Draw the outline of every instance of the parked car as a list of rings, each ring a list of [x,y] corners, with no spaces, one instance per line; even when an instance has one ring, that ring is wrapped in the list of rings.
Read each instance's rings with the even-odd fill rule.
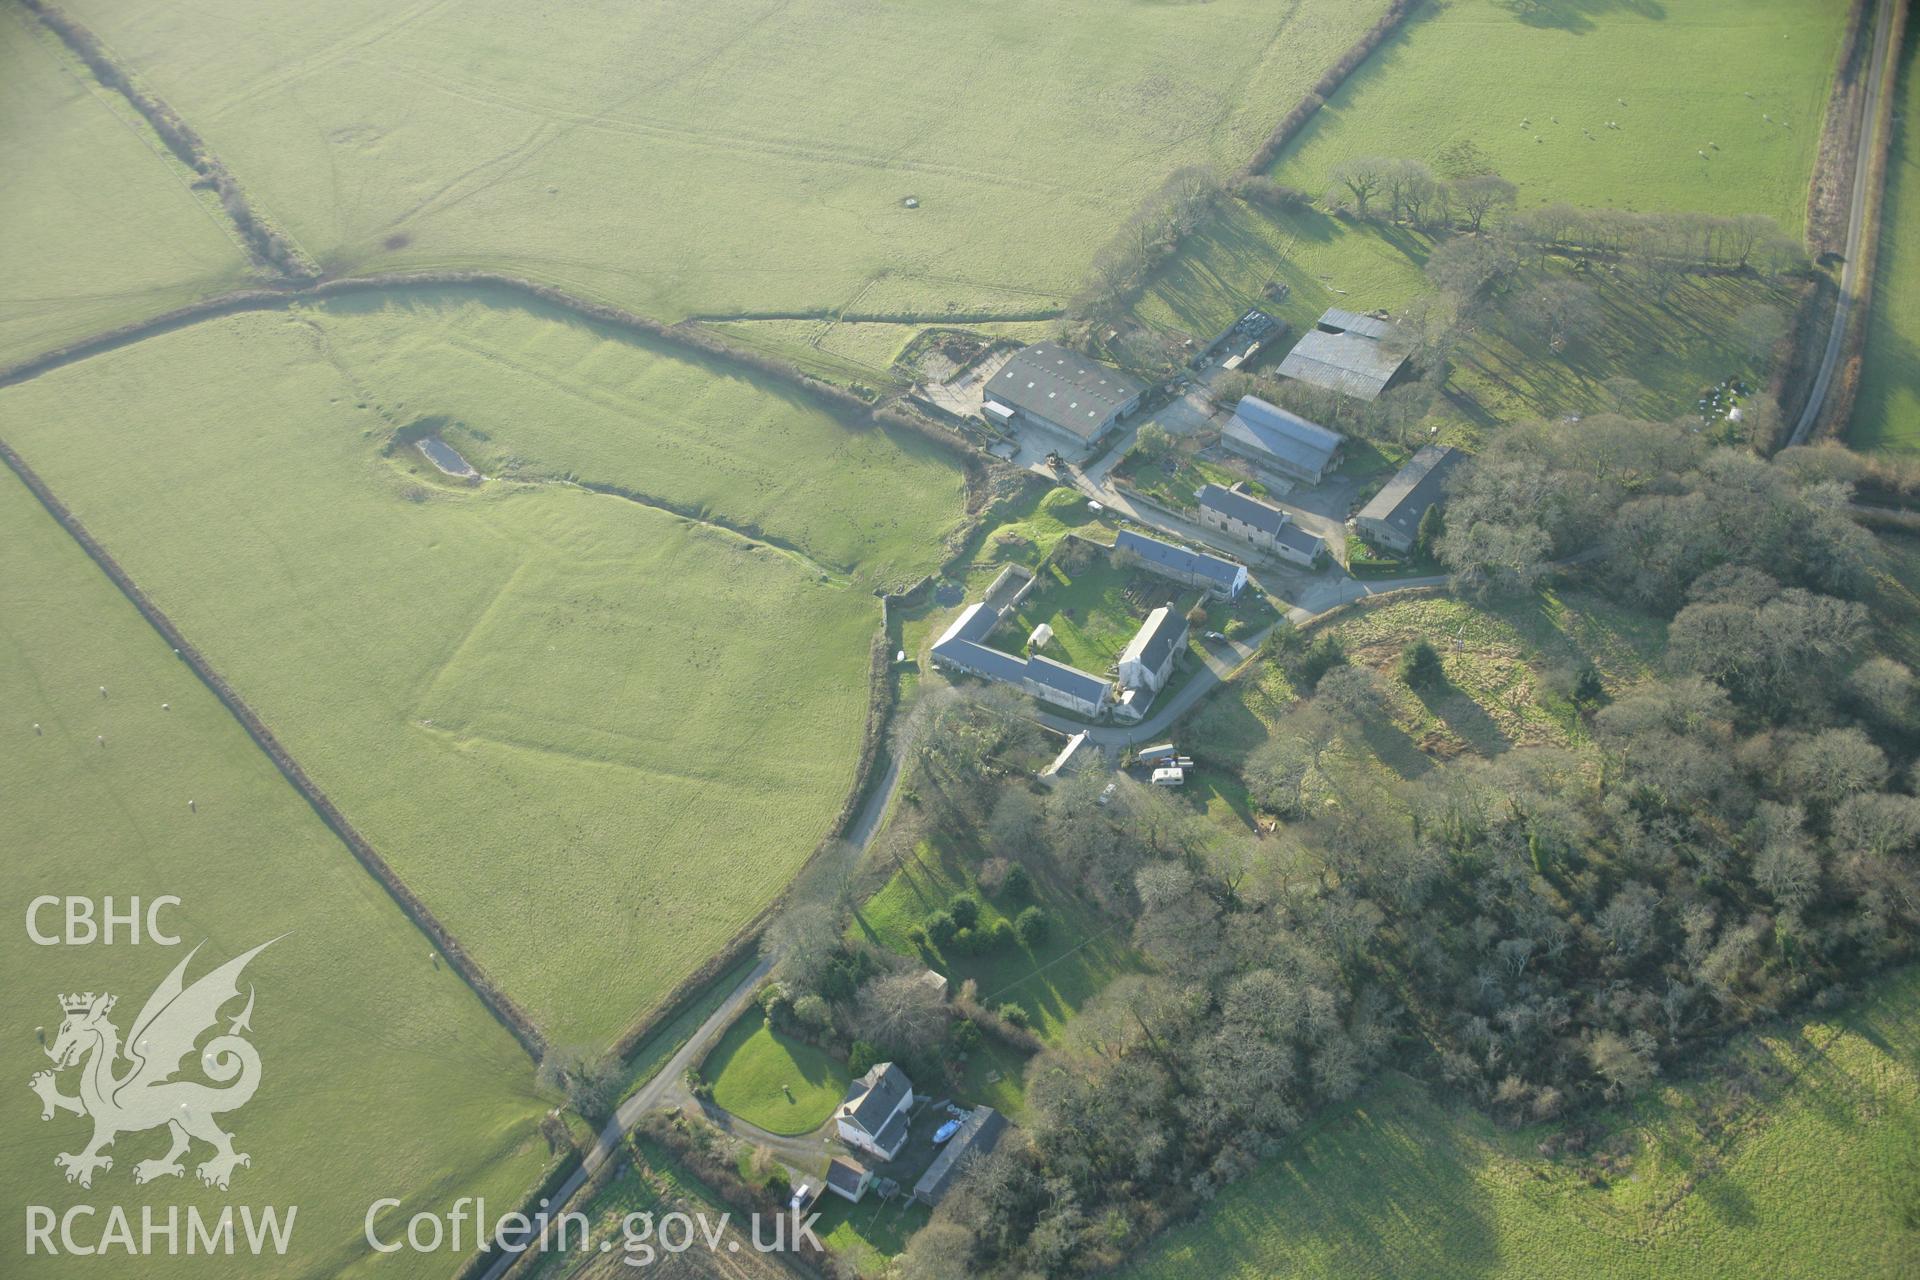
[[[1109,782],[1101,793],[1096,802],[1100,806],[1108,805],[1117,791],[1117,783]]]

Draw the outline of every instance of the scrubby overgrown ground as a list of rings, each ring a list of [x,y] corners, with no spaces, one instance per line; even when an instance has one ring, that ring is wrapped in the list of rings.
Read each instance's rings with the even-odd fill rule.
[[[1920,977],[1910,969],[1874,985],[1863,1003],[1844,1012],[1798,1017],[1742,1037],[1696,1071],[1657,1086],[1635,1105],[1601,1111],[1575,1127],[1498,1128],[1481,1112],[1449,1103],[1412,1079],[1395,1077],[1321,1116],[1258,1171],[1220,1196],[1199,1221],[1172,1232],[1125,1274],[1142,1279],[1210,1274],[1241,1280],[1395,1274],[1441,1277],[1593,1277],[1904,1276],[1920,1262]]]
[[[246,1275],[446,1275],[446,1256],[408,1252],[369,1261],[361,1222],[376,1197],[400,1197],[399,1215],[446,1211],[459,1195],[483,1195],[503,1209],[517,1202],[555,1157],[535,1124],[554,1100],[536,1096],[528,1057],[219,704],[10,472],[0,476],[0,701],[7,708],[0,730],[0,882],[19,913],[9,922],[0,1005],[7,1027],[4,1197],[14,1208],[0,1228],[0,1250],[16,1262],[26,1255],[21,1206],[124,1205],[138,1228],[140,1208],[193,1204],[204,1214],[222,1202],[299,1207],[287,1255],[246,1260]],[[188,980],[276,936],[242,979],[257,993],[250,1038],[261,1056],[263,1085],[249,1105],[222,1118],[253,1163],[234,1172],[229,1194],[200,1187],[193,1167],[212,1151],[196,1142],[182,1177],[135,1185],[134,1165],[166,1153],[165,1129],[123,1133],[89,1190],[63,1182],[52,1156],[84,1148],[89,1122],[63,1112],[44,1124],[27,1078],[47,1068],[65,991],[109,991],[119,999],[111,1018],[124,1035],[149,995],[196,944]],[[182,945],[125,944],[71,948],[35,946],[25,934],[25,903],[46,893],[113,899],[116,911],[169,894],[183,901],[158,917]],[[204,1276],[209,1259],[187,1256],[182,1253],[140,1259],[142,1276]],[[101,1259],[41,1259],[34,1274],[90,1275]],[[42,932],[59,931],[59,906],[40,912]],[[77,1091],[71,1070],[59,1080],[63,1093]]]

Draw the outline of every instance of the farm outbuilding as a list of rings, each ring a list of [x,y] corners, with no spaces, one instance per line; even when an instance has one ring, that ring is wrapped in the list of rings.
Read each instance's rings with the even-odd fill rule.
[[[1203,587],[1212,594],[1225,599],[1236,599],[1249,580],[1246,567],[1233,561],[1194,551],[1129,531],[1124,529],[1117,535],[1115,548],[1136,555],[1150,571],[1182,584]]]
[[[1252,395],[1243,397],[1220,436],[1223,447],[1279,475],[1317,485],[1336,463],[1345,438],[1335,432]]]
[[[1430,445],[1419,450],[1359,512],[1356,522],[1363,535],[1385,549],[1404,554],[1413,548],[1423,518],[1428,510],[1443,501],[1447,476],[1462,455],[1450,446]]]
[[[1407,369],[1407,353],[1398,347],[1394,327],[1384,320],[1332,307],[1323,313],[1313,329],[1305,333],[1279,367],[1279,375],[1369,402],[1396,383]]]
[[[1010,1126],[1004,1117],[991,1106],[976,1106],[913,1188],[912,1199],[929,1206],[936,1206],[951,1187],[956,1177],[972,1164],[991,1153]]]
[[[1117,370],[1051,342],[1041,342],[1020,350],[989,381],[984,392],[988,418],[1003,426],[1018,422],[1032,425],[1061,444],[1079,450],[1093,446],[1138,405],[1145,387]]]

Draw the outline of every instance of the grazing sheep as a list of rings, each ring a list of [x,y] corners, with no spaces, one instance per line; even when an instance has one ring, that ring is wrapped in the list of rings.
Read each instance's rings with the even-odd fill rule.
[[[170,704],[165,702],[161,703],[161,710],[164,712],[170,711]]]
[[[104,735],[97,735],[96,741],[98,746],[104,748]]]
[[[108,697],[108,690],[106,686],[100,686],[99,689],[100,696],[104,699]]]
[[[42,727],[37,721],[32,727],[36,736],[42,736]]]

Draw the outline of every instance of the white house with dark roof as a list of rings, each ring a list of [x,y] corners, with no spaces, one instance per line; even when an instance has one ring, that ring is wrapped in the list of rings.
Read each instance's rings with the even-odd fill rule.
[[[835,1114],[838,1133],[842,1140],[885,1161],[893,1159],[906,1140],[914,1095],[910,1078],[892,1062],[876,1064],[863,1077],[853,1082]]]
[[[1187,638],[1188,626],[1185,616],[1164,605],[1153,610],[1122,652],[1118,662],[1118,676],[1121,683],[1131,690],[1158,691],[1164,686],[1171,673],[1176,658]]]
[[[1419,450],[1357,514],[1356,523],[1365,537],[1386,549],[1403,554],[1412,550],[1422,520],[1428,510],[1444,500],[1446,477],[1462,455],[1448,445],[1428,445]]]
[[[1196,492],[1200,523],[1205,527],[1270,552],[1277,557],[1305,567],[1312,567],[1326,550],[1324,540],[1299,526],[1286,511],[1256,498],[1237,485],[1231,489],[1209,483]]]
[[[1220,435],[1223,447],[1283,476],[1317,485],[1337,463],[1345,437],[1255,396],[1244,396]]]
[[[1322,315],[1314,328],[1305,333],[1279,367],[1279,375],[1370,402],[1394,384],[1406,368],[1407,354],[1397,346],[1394,327],[1387,321],[1338,308],[1330,308]]]
[[[984,390],[983,415],[1000,427],[1022,422],[1040,428],[1043,433],[1076,450],[1093,446],[1138,405],[1146,387],[1127,375],[1053,342],[1040,342],[1018,351],[988,382]]]
[[[1149,571],[1183,584],[1202,587],[1215,596],[1227,599],[1236,599],[1249,580],[1246,566],[1223,558],[1194,551],[1123,529],[1116,537],[1115,548],[1135,555]]]

